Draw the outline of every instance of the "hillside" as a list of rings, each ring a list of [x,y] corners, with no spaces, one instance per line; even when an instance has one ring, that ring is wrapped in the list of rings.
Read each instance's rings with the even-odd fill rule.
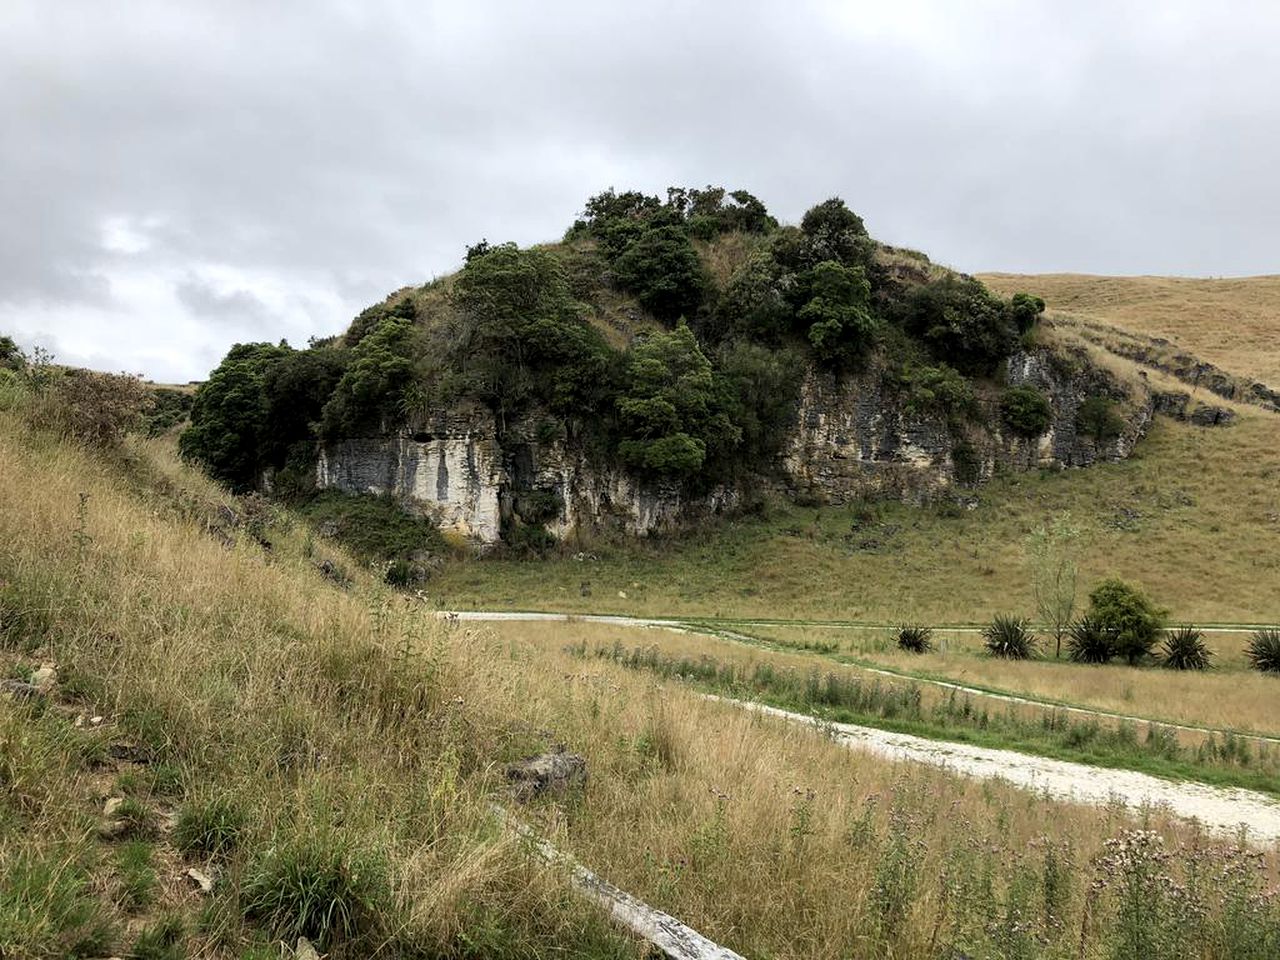
[[[1171,277],[1111,277],[1069,274],[1024,275],[995,273],[979,275],[985,284],[1004,295],[1030,289],[1045,300],[1049,310],[1119,328],[1130,333],[1167,339],[1176,347],[1235,374],[1255,378],[1277,389],[1280,385],[1280,276],[1210,279]]]
[[[621,960],[651,953],[576,891],[568,869],[530,855],[534,845],[504,825],[517,816],[607,879],[742,955],[784,960],[1028,956],[1093,960],[1175,955],[1189,941],[1203,960],[1269,956],[1280,938],[1275,855],[1222,835],[1229,812],[1209,832],[1163,808],[1128,809],[1113,794],[1101,808],[893,757],[857,754],[834,725],[766,718],[732,700],[713,702],[659,659],[625,661],[621,640],[579,632],[486,631],[435,616],[419,597],[392,592],[344,552],[259,497],[235,498],[174,458],[170,442],[121,437],[86,443],[74,410],[49,419],[52,387],[20,378],[0,383],[0,665],[7,676],[0,697],[0,954],[26,960],[128,956],[141,960],[311,958],[309,939],[327,958]],[[762,650],[753,682],[816,690],[850,716],[975,734],[1048,750],[1046,736],[1072,737],[1074,757],[1270,784],[1275,758],[1239,744],[1182,750],[1168,732],[1063,724],[1051,714],[1025,723],[961,702],[847,680],[779,658],[776,671]],[[532,799],[511,787],[507,763],[562,748],[584,758],[587,783]],[[731,681],[693,636],[678,636],[679,648]],[[720,649],[725,671],[744,661]],[[671,577],[697,572],[693,563],[670,568]]]

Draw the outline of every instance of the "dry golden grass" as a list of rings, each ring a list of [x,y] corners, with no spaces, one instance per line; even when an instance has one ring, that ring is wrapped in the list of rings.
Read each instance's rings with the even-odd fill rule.
[[[101,868],[91,832],[98,788],[79,751],[70,711],[105,714],[103,742],[138,742],[180,773],[175,808],[221,795],[237,799],[250,814],[245,836],[200,927],[189,926],[182,946],[190,956],[236,957],[260,935],[240,920],[242,883],[269,846],[285,852],[316,845],[349,865],[384,862],[389,888],[373,896],[374,918],[355,942],[334,944],[331,956],[625,957],[637,951],[600,931],[598,915],[569,898],[564,879],[530,861],[487,813],[488,798],[501,795],[501,762],[560,743],[587,756],[591,779],[584,797],[527,810],[553,839],[606,877],[749,956],[792,958],[937,957],[992,952],[1000,942],[1047,957],[1105,957],[1116,922],[1119,886],[1087,893],[1111,868],[1095,862],[1106,836],[1135,824],[1125,812],[1047,803],[1031,793],[855,755],[805,729],[757,717],[604,663],[585,663],[543,644],[486,630],[448,629],[362,577],[345,593],[316,575],[293,533],[281,530],[270,556],[247,541],[226,549],[190,515],[217,492],[170,462],[159,485],[142,459],[124,482],[119,467],[21,431],[0,414],[0,574],[6,609],[47,613],[30,652],[11,644],[5,658],[55,658],[65,679],[57,705],[42,718],[1,702],[0,874],[8,878],[31,857],[59,857]],[[1161,868],[1178,877],[1188,863],[1234,862],[1243,856],[1196,841],[1194,830],[1153,811],[1145,821],[1173,842],[1197,843]],[[1216,891],[1206,891],[1209,913],[1193,920],[1209,939],[1204,957],[1228,957],[1230,932]],[[63,956],[46,940],[8,941],[14,956]],[[1269,854],[1248,876],[1273,883],[1276,857]],[[0,918],[30,916],[0,892]],[[89,493],[83,530],[75,517],[80,493]],[[7,620],[7,641],[28,638]]]
[[[1167,339],[1177,346],[1234,374],[1253,377],[1275,388],[1280,384],[1280,276],[1213,279],[1156,277],[1107,277],[1072,274],[1023,275],[997,273],[980,275],[985,284],[1006,297],[1022,290],[1043,297],[1049,310],[1107,324],[1132,332]]]
[[[1205,639],[1215,655],[1214,668],[1204,672],[1180,672],[1151,667],[1130,667],[1121,663],[1102,665],[1078,664],[1063,660],[1009,661],[986,656],[978,634],[938,631],[935,636],[936,652],[920,655],[897,650],[887,632],[791,626],[755,625],[741,628],[755,636],[788,644],[838,644],[838,653],[898,671],[913,672],[1010,694],[1050,700],[1077,706],[1173,723],[1280,736],[1280,679],[1249,670],[1243,653],[1249,635],[1207,630]],[[1041,652],[1052,658],[1054,640],[1041,636]],[[810,654],[809,660],[821,663],[821,658]]]

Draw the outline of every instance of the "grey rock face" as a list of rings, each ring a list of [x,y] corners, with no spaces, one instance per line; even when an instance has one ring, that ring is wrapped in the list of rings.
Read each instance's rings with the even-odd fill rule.
[[[802,383],[794,425],[776,463],[758,464],[757,476],[692,496],[678,483],[649,483],[591,457],[583,444],[555,429],[537,412],[503,425],[502,435],[490,411],[476,405],[461,405],[390,437],[350,438],[321,448],[317,470],[318,487],[397,496],[407,508],[432,516],[443,529],[482,545],[497,541],[506,525],[536,523],[561,539],[596,529],[642,535],[679,528],[737,508],[754,492],[771,489],[820,502],[839,503],[869,496],[921,501],[949,495],[958,482],[989,479],[996,471],[1081,466],[1126,458],[1149,425],[1154,405],[1150,389],[1124,384],[1091,364],[1084,350],[1059,355],[1039,350],[1012,355],[1001,377],[1009,386],[1033,385],[1049,398],[1053,418],[1044,434],[1032,440],[1010,434],[1000,423],[999,388],[991,384],[977,388],[985,424],[954,426],[941,416],[911,412],[873,361],[862,373],[840,377],[813,368]],[[1098,395],[1114,399],[1126,422],[1120,435],[1100,443],[1076,430],[1076,414],[1084,400]]]

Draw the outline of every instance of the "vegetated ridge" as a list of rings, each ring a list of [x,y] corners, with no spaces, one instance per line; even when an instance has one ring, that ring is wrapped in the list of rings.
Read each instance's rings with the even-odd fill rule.
[[[199,390],[181,449],[234,489],[265,488],[282,499],[305,500],[319,487],[353,493],[387,493],[460,535],[534,554],[602,528],[644,533],[679,527],[710,515],[752,509],[767,494],[836,503],[866,495],[925,500],[1007,468],[1084,464],[1127,456],[1151,417],[1150,397],[1092,362],[1089,352],[1038,328],[1044,301],[1023,292],[1001,300],[976,279],[932,264],[924,254],[879,244],[840,199],[817,204],[794,226],[781,226],[752,194],[708,189],[671,189],[665,200],[632,191],[595,195],[560,243],[526,249],[483,241],[469,248],[460,273],[396,293],[361,313],[344,335],[299,351],[267,344],[237,345]]]

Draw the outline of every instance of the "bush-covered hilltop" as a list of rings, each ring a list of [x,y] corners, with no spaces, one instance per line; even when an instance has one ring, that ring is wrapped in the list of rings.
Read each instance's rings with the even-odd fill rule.
[[[704,190],[669,189],[666,198],[610,190],[592,198],[560,243],[529,248],[483,241],[469,248],[461,272],[417,288],[407,288],[360,312],[344,335],[299,350],[267,344],[237,344],[199,390],[181,449],[234,489],[248,489],[269,469],[281,494],[300,492],[310,485],[318,441],[384,435],[468,400],[491,409],[501,433],[514,418],[537,413],[542,433],[571,439],[597,459],[624,467],[639,477],[706,485],[747,470],[768,470],[791,420],[804,370],[811,364],[839,372],[860,369],[873,350],[883,354],[886,382],[908,402],[958,417],[973,415],[971,379],[990,376],[1035,323],[1044,303],[1023,293],[1002,301],[975,279],[936,267],[923,254],[886,247],[870,238],[861,218],[837,198],[812,207],[797,226],[781,226],[754,195],[710,187]],[[1036,397],[1011,397],[1008,414],[1021,432],[1034,431],[1044,416]]]

